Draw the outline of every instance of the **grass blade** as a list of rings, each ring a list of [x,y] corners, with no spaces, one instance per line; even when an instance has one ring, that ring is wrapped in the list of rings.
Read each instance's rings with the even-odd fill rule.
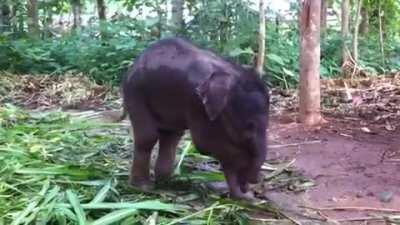
[[[69,209],[65,207],[60,207],[55,209],[56,213],[56,214],[58,217],[67,219],[67,218],[73,221],[77,221],[77,218],[75,214]]]
[[[81,204],[82,209],[123,209],[132,208],[146,210],[152,210],[163,211],[172,212],[183,211],[184,209],[185,208],[179,205],[163,203],[157,200],[150,200],[148,201],[139,202],[131,203],[127,202],[115,203],[108,203],[104,202],[100,203],[95,203]],[[72,207],[68,204],[58,204],[57,207]]]
[[[108,193],[111,188],[111,180],[109,180],[97,194],[90,203],[98,203],[103,202],[105,198],[106,198]]]
[[[172,221],[167,224],[168,225],[178,224],[182,222],[191,218],[196,217],[211,210],[225,208],[228,206],[224,205],[219,205],[219,203],[217,202],[215,203],[209,207],[203,209],[192,214],[184,216],[184,217],[172,220]]]
[[[225,178],[223,173],[221,172],[208,172],[199,171],[195,172],[191,172],[190,174],[185,174],[179,177],[177,177],[174,179],[181,180],[186,180],[188,179],[198,183],[205,182],[214,182],[225,181]]]
[[[138,212],[138,210],[134,208],[130,208],[132,209],[124,209],[115,211],[105,215],[92,223],[90,224],[93,225],[107,225],[115,223],[120,221],[125,218]]]
[[[12,225],[16,225],[20,224],[28,217],[30,213],[34,212],[39,203],[43,198],[43,197],[48,190],[50,184],[48,180],[47,180],[43,186],[40,192],[39,191],[39,196],[38,196],[30,203],[28,205],[25,209],[25,210],[18,214],[18,215],[13,221],[11,224]]]
[[[49,204],[49,202],[53,200],[57,195],[60,189],[57,185],[56,187],[55,187],[46,193],[45,192],[46,196],[40,205],[33,210],[32,211],[30,215],[25,219],[24,224],[31,224],[32,221],[40,219],[40,218],[37,217],[40,210],[47,206],[47,212],[49,215],[50,210],[53,208],[54,204]],[[35,222],[38,224],[38,221]]]
[[[67,190],[67,196],[70,203],[74,210],[77,217],[78,223],[80,225],[86,225],[86,219],[85,214],[77,196],[77,195],[70,190]]]
[[[79,178],[87,178],[100,175],[99,174],[99,172],[93,172],[88,169],[84,169],[78,166],[67,166],[64,165],[60,166],[56,166],[40,168],[25,168],[16,170],[16,173],[22,174],[37,175],[66,175]]]
[[[179,175],[181,173],[180,169],[184,159],[187,154],[191,148],[193,144],[192,145],[192,141],[189,141],[183,150],[180,156],[180,159],[178,163],[174,172],[175,174]]]
[[[146,219],[146,224],[149,225],[157,225],[158,213],[159,212],[154,212],[150,217]]]

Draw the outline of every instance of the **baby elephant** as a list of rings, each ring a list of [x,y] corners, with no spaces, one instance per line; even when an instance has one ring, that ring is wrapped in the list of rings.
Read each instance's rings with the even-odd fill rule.
[[[173,170],[177,145],[184,131],[189,129],[194,144],[199,151],[212,156],[219,160],[228,184],[231,197],[238,198],[246,198],[250,195],[247,191],[249,183],[257,183],[261,167],[266,157],[266,131],[268,124],[268,116],[269,98],[268,91],[259,77],[253,70],[247,69],[226,60],[209,51],[201,49],[185,40],[177,38],[163,39],[153,44],[138,57],[134,65],[129,71],[122,87],[124,108],[128,113],[133,126],[134,142],[134,157],[131,172],[130,183],[145,190],[151,186],[149,173],[150,157],[153,146],[159,141],[159,153],[155,168],[155,174],[156,180],[168,178]]]

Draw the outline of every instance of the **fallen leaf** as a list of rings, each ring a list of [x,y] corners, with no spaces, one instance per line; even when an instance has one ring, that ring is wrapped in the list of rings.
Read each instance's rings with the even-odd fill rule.
[[[387,203],[391,201],[393,197],[393,192],[389,191],[383,191],[385,192],[380,193],[379,197],[381,202]]]
[[[391,125],[389,121],[386,121],[385,128],[385,129],[389,131],[393,131],[397,128],[395,126]]]
[[[366,133],[371,133],[371,130],[370,129],[366,127],[362,127],[361,130]]]

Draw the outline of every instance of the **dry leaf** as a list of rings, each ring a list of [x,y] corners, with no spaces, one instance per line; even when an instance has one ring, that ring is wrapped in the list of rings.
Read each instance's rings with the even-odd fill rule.
[[[366,127],[362,127],[361,130],[366,133],[371,133],[371,130],[370,129]]]
[[[395,126],[391,125],[389,121],[386,121],[385,129],[389,131],[394,131],[396,129]]]

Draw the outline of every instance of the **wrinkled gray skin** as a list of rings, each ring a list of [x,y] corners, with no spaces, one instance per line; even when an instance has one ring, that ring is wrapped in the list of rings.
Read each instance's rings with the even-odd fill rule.
[[[261,166],[266,158],[266,130],[268,123],[268,113],[269,99],[268,92],[262,82],[254,71],[229,62],[209,51],[203,50],[182,39],[174,38],[159,41],[148,48],[143,53],[136,61],[125,80],[122,87],[125,109],[128,113],[134,130],[134,157],[131,172],[130,183],[140,188],[146,189],[151,187],[149,172],[150,157],[153,146],[159,141],[159,154],[155,168],[156,181],[162,179],[168,178],[173,171],[177,144],[185,130],[189,128],[194,144],[200,152],[213,156],[219,160],[226,178],[231,196],[237,198],[248,198],[248,183],[257,183]]]

